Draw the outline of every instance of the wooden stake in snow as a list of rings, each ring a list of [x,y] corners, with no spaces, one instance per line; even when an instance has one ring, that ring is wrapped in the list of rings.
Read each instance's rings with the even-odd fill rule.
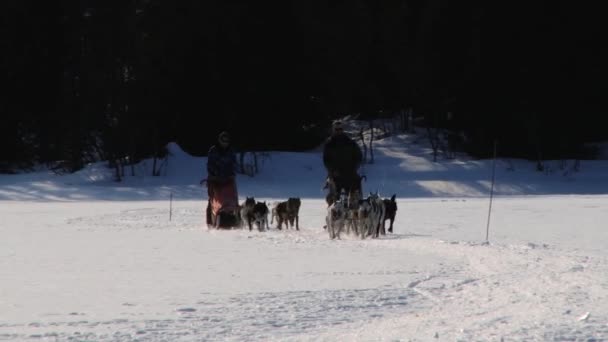
[[[486,231],[486,243],[489,243],[489,232],[490,220],[492,205],[493,195],[493,191],[495,180],[495,170],[497,145],[497,141],[495,139],[494,144],[494,151],[492,169],[491,189],[490,190],[490,201],[488,215]]]
[[[170,196],[170,216],[169,220],[171,221],[172,217],[172,199],[173,195],[171,191]]]

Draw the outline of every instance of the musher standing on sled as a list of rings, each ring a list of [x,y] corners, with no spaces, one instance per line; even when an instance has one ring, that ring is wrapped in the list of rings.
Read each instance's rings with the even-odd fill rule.
[[[209,201],[206,212],[206,221],[208,225],[214,225],[217,223],[212,221],[212,210],[217,213],[218,208],[224,201],[238,205],[238,194],[235,181],[237,162],[236,154],[230,144],[230,136],[228,132],[224,131],[218,135],[218,144],[212,146],[208,151],[207,170],[208,176],[207,180],[208,196]],[[228,198],[222,197],[228,193]]]
[[[341,121],[334,121],[332,128],[332,134],[327,140],[324,146],[323,153],[323,162],[328,173],[328,177],[334,181],[335,187],[330,187],[330,193],[327,195],[333,197],[333,202],[337,199],[342,190],[349,192],[351,185],[358,181],[358,174],[357,172],[362,161],[362,153],[359,145],[344,133]]]

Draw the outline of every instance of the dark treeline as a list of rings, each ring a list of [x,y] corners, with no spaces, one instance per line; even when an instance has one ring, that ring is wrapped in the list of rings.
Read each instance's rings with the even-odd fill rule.
[[[72,171],[93,160],[133,160],[162,155],[166,142],[175,141],[193,155],[204,155],[221,130],[231,130],[240,149],[302,150],[316,146],[325,136],[331,118],[356,113],[367,119],[410,108],[428,124],[464,132],[467,138],[463,147],[477,156],[488,156],[496,139],[503,155],[532,158],[582,158],[581,143],[608,138],[604,117],[607,109],[602,97],[607,73],[605,40],[600,29],[601,11],[599,5],[561,1],[505,3],[434,0],[269,1],[215,0],[82,0],[44,1],[4,0],[1,5],[3,50],[0,65],[5,90],[0,105],[0,170],[61,160]]]

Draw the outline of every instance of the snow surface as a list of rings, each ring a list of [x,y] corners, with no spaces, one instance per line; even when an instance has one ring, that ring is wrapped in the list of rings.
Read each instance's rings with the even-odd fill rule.
[[[323,227],[325,211],[322,187],[324,173],[319,152],[300,153],[272,152],[262,162],[261,173],[252,178],[238,175],[240,201],[249,195],[269,202],[302,196],[301,231],[208,230],[203,222],[207,191],[198,184],[205,175],[205,158],[190,156],[171,143],[171,155],[161,177],[150,177],[151,160],[143,162],[121,183],[112,182],[112,171],[101,162],[69,176],[43,172],[0,176],[0,340],[31,341],[504,341],[608,341],[608,227],[608,163],[604,161],[581,161],[579,172],[559,161],[549,162],[549,172],[534,172],[534,162],[499,160],[496,165],[496,185],[491,220],[489,245],[485,243],[492,161],[460,158],[433,162],[431,152],[417,136],[399,135],[376,142],[376,162],[365,166],[365,191],[379,190],[383,197],[397,194],[398,208],[394,234],[363,240],[344,235],[342,240],[330,240]]]

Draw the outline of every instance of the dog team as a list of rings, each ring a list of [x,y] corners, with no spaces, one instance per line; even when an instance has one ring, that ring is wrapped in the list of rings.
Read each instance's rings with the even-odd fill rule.
[[[239,206],[240,222],[241,227],[247,226],[251,232],[254,225],[260,232],[270,228],[267,215],[271,214],[271,224],[276,217],[277,221],[277,229],[282,229],[283,223],[286,229],[295,227],[299,231],[299,212],[301,204],[300,198],[290,198],[286,201],[274,203],[272,210],[270,212],[266,201],[261,202],[256,201],[254,197],[247,197],[243,204]]]
[[[369,194],[368,198],[362,199],[360,190],[353,190],[346,194],[340,194],[338,198],[334,201],[328,201],[328,205],[326,219],[326,228],[331,239],[340,238],[340,235],[344,229],[348,234],[352,233],[362,239],[371,236],[375,238],[386,234],[386,221],[390,220],[390,225],[388,229],[389,234],[393,232],[393,225],[397,210],[396,193],[389,199],[384,199],[379,196],[378,192]]]
[[[348,234],[353,234],[363,239],[369,236],[376,238],[381,234],[386,235],[386,220],[390,221],[388,232],[393,233],[393,225],[397,210],[396,197],[395,193],[390,199],[380,197],[378,193],[370,193],[367,198],[361,198],[361,191],[357,189],[347,194],[342,194],[334,201],[327,200],[326,228],[331,239],[340,239],[340,235],[344,230]],[[260,231],[268,230],[276,218],[277,229],[282,230],[284,225],[285,229],[294,228],[299,231],[299,212],[301,205],[301,198],[293,197],[281,202],[275,202],[270,211],[266,201],[256,201],[254,197],[246,197],[245,201],[239,206],[240,228],[247,227],[250,231],[255,227]],[[269,223],[268,219],[269,214],[271,218]]]

